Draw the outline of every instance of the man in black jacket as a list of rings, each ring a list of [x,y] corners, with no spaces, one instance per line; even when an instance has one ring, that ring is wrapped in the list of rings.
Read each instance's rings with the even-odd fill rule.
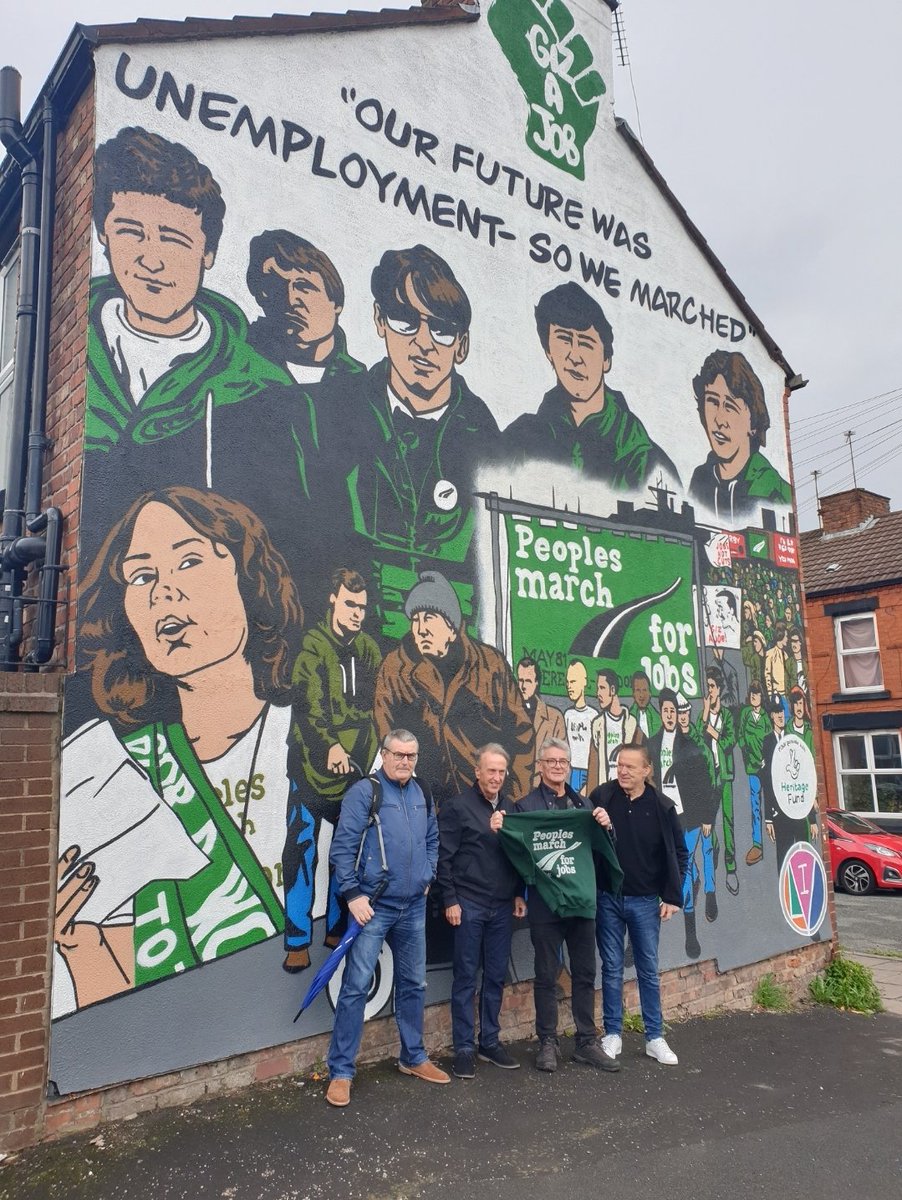
[[[453,979],[451,1001],[454,1054],[452,1073],[459,1078],[474,1078],[477,1048],[474,1015],[477,974],[483,968],[479,1000],[479,1059],[506,1069],[517,1069],[520,1064],[501,1046],[499,1018],[511,946],[513,918],[526,916],[520,878],[502,849],[497,834],[510,802],[501,794],[510,761],[509,753],[498,743],[488,743],[477,752],[475,784],[441,806],[439,829],[440,837],[437,882],[447,921],[454,927]]]
[[[552,1072],[556,1070],[558,1054],[558,1003],[556,989],[562,947],[565,941],[569,953],[572,988],[571,1004],[576,1033],[575,1061],[607,1071],[620,1070],[616,1059],[606,1055],[598,1042],[594,1016],[596,964],[595,960],[594,923],[591,917],[560,917],[547,906],[536,888],[529,892],[528,915],[535,958],[534,998],[536,1015],[536,1030],[540,1045],[535,1065],[538,1070]],[[515,812],[531,812],[555,809],[587,808],[587,801],[566,783],[570,772],[570,753],[567,741],[551,738],[540,747],[537,766],[541,779],[539,785],[516,805]],[[603,825],[605,816],[597,818]]]
[[[605,1035],[602,1041],[603,1052],[615,1061],[622,1047],[624,940],[628,931],[635,962],[647,1055],[666,1065],[676,1065],[678,1060],[664,1038],[658,969],[658,948],[661,920],[667,920],[683,906],[682,890],[688,859],[682,828],[673,801],[651,787],[652,767],[647,746],[623,746],[617,757],[617,782],[609,782],[592,791],[588,801],[603,827],[612,829],[624,878],[622,894],[613,893],[599,874],[597,932],[603,972],[602,994]]]

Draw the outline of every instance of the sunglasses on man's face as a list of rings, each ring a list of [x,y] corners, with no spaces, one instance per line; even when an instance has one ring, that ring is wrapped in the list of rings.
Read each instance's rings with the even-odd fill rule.
[[[451,347],[459,336],[459,330],[454,324],[433,315],[420,314],[415,309],[402,309],[390,314],[382,314],[386,324],[394,333],[404,337],[414,337],[425,322],[430,337],[436,344],[445,347]]]

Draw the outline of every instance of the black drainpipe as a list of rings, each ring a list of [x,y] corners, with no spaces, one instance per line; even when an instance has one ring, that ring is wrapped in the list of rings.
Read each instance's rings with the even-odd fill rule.
[[[46,444],[45,428],[52,236],[55,209],[55,133],[51,101],[45,99],[43,113],[43,188],[40,231],[36,226],[39,206],[37,164],[22,135],[20,116],[21,77],[12,67],[0,68],[0,140],[20,167],[22,184],[19,290],[16,324],[15,365],[12,419],[7,478],[6,503],[0,535],[0,671],[13,671],[19,663],[25,604],[37,604],[35,648],[26,660],[31,666],[49,661],[53,651],[62,537],[61,516],[57,508],[41,513],[43,454]],[[26,567],[43,559],[38,599],[22,596]]]

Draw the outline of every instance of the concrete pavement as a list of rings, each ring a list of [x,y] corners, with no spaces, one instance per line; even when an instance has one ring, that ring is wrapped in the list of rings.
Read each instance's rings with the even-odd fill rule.
[[[681,1065],[667,1069],[646,1058],[640,1036],[626,1035],[621,1073],[612,1076],[565,1062],[554,1076],[533,1069],[534,1043],[511,1047],[524,1066],[509,1073],[480,1063],[476,1080],[437,1087],[401,1076],[390,1063],[361,1071],[349,1109],[332,1111],[323,1101],[325,1083],[302,1078],[256,1087],[232,1098],[152,1114],[23,1154],[0,1170],[0,1200],[145,1200],[402,1200],[461,1200],[488,1195],[494,1200],[590,1200],[607,1193],[645,1200],[747,1200],[773,1194],[896,1194],[902,1173],[902,1019],[894,1014],[869,1017],[813,1007],[787,1014],[745,1013],[697,1019],[674,1026],[669,1036]]]
[[[902,1017],[902,955],[889,957],[855,953],[850,953],[846,956],[862,964],[871,970],[887,1012]]]

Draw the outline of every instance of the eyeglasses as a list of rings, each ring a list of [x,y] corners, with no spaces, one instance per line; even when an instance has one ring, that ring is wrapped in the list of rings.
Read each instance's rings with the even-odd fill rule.
[[[382,752],[385,754],[390,754],[398,760],[405,760],[415,762],[418,757],[418,752],[401,752],[390,749],[386,749]]]
[[[569,767],[570,763],[570,759],[558,758],[553,759],[545,758],[540,761],[546,765],[552,767]]]
[[[459,336],[459,330],[452,324],[436,316],[421,314],[412,309],[393,315],[383,314],[386,325],[396,334],[406,337],[414,337],[424,323],[432,340],[438,345],[445,347],[451,347]]]

